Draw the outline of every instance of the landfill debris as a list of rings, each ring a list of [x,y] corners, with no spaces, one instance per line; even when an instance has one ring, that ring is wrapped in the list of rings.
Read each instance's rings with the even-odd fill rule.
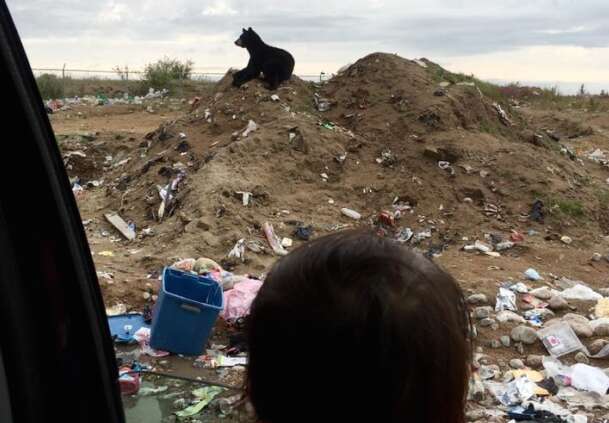
[[[514,292],[508,289],[500,287],[496,299],[495,311],[498,312],[506,310],[513,311],[517,311],[518,309],[516,303],[516,296]]]
[[[228,254],[228,258],[233,258],[242,262],[242,263],[245,262],[245,239],[239,239],[235,245]]]
[[[561,238],[561,242],[563,242],[565,244],[570,245],[572,243],[572,239],[570,237],[566,236],[562,236]]]
[[[325,112],[331,109],[331,102],[327,98],[323,98],[318,95],[320,94],[315,93],[314,96],[314,102],[316,107],[319,112]]]
[[[308,241],[312,235],[313,229],[314,228],[310,225],[306,226],[298,226],[294,232],[293,235],[298,239],[304,241]]]
[[[242,136],[244,138],[248,137],[248,135],[252,132],[256,131],[258,129],[258,125],[252,120],[249,120],[246,129],[243,131]]]
[[[581,342],[570,325],[565,322],[560,322],[538,331],[537,334],[539,338],[552,356],[558,358],[576,351],[586,351],[585,347]]]
[[[239,191],[235,193],[242,196],[242,205],[244,206],[248,206],[250,202],[250,198],[254,195],[250,192],[247,192]]]
[[[175,412],[175,415],[179,418],[183,418],[190,417],[194,416],[198,414],[218,395],[224,391],[224,388],[213,386],[201,388],[192,392],[193,396],[197,397],[197,401],[195,404],[188,407],[183,410]]]
[[[389,149],[384,149],[381,153],[380,157],[377,158],[376,161],[379,165],[380,164],[385,167],[390,167],[398,163],[398,160],[396,155]]]
[[[110,317],[111,316],[115,316],[119,315],[124,314],[127,312],[127,306],[122,303],[118,303],[113,306],[109,307],[106,308],[106,315]]]
[[[197,358],[195,362],[196,367],[200,365],[205,368],[219,368],[224,367],[247,366],[247,357],[230,357],[214,351],[208,351],[208,353],[204,355]]]
[[[263,283],[262,281],[253,279],[246,279],[235,285],[233,289],[228,290],[224,292],[224,309],[220,312],[220,316],[227,321],[234,321],[248,315],[250,310],[251,305]]]
[[[529,292],[529,289],[524,283],[520,282],[510,286],[510,288],[509,289],[517,293],[519,293],[524,294]]]
[[[142,327],[133,334],[133,338],[139,343],[142,353],[149,356],[154,357],[164,357],[170,355],[170,353],[165,351],[157,350],[150,347],[151,329],[148,327]]]
[[[398,233],[396,237],[396,240],[400,243],[406,243],[411,240],[412,236],[413,238],[414,232],[409,228],[402,228]]]
[[[500,104],[496,103],[493,103],[493,106],[497,112],[498,115],[502,123],[507,126],[512,126],[513,124],[506,112],[503,109]]]
[[[531,211],[529,214],[529,218],[532,220],[543,224],[544,222],[545,211],[544,210],[544,204],[541,200],[537,200],[533,203]]]
[[[355,220],[359,220],[362,218],[361,214],[351,209],[347,208],[342,208],[341,211],[342,214],[350,218]]]
[[[119,378],[118,378],[121,394],[126,395],[133,395],[137,394],[140,388],[141,382],[139,372],[131,373],[132,369],[129,367],[121,367],[119,370]]]
[[[524,274],[527,278],[528,279],[532,281],[536,281],[543,280],[543,279],[538,272],[534,269],[532,268],[528,268],[524,273]]]
[[[97,255],[107,257],[112,257],[114,256],[114,252],[107,250],[105,250],[98,253],[97,254]]]
[[[279,238],[275,233],[273,226],[269,222],[265,222],[262,227],[265,236],[274,253],[281,256],[284,256],[288,254],[288,251],[283,247]]]
[[[292,247],[293,243],[293,240],[289,238],[285,237],[281,239],[281,244],[284,248],[288,248]]]
[[[137,341],[134,335],[141,327],[149,327],[146,323],[143,315],[139,313],[133,313],[129,314],[121,314],[108,317],[108,324],[110,328],[110,332],[113,340],[117,343],[135,343]]]
[[[136,238],[136,234],[132,227],[129,226],[118,214],[114,213],[105,213],[104,216],[108,222],[114,226],[127,240],[133,240]]]
[[[277,94],[273,94],[272,96],[271,94],[271,100],[275,102],[279,101],[280,99],[278,95]]]

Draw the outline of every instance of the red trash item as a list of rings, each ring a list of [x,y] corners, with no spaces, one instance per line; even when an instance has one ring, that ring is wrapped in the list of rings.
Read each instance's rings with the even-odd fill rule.
[[[381,211],[383,212],[380,212],[377,218],[378,222],[382,223],[389,226],[394,227],[395,225],[395,218],[391,212],[385,211]]]
[[[523,242],[524,240],[524,236],[520,233],[516,231],[513,231],[510,237],[510,240],[513,242]]]
[[[119,382],[121,393],[124,395],[133,395],[139,393],[140,383],[140,373],[129,373],[132,369],[128,367],[124,367],[119,370]]]

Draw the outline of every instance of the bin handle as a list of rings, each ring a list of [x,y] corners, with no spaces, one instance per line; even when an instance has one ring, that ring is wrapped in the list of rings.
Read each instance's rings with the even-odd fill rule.
[[[184,310],[195,313],[199,313],[202,311],[197,307],[186,303],[182,303],[180,307]]]

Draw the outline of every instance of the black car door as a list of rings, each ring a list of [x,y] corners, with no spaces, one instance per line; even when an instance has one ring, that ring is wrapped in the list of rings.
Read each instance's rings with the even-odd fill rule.
[[[0,0],[0,70],[2,114],[0,153],[0,422],[76,421],[81,422],[124,422],[113,349],[104,311],[102,298],[84,230],[56,142],[22,45],[5,3]]]

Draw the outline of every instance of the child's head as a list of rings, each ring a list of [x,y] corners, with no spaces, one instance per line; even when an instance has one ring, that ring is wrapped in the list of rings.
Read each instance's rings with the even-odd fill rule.
[[[248,391],[259,418],[266,423],[307,422],[377,422],[462,423],[471,351],[469,337],[470,324],[462,293],[454,279],[431,262],[389,240],[361,232],[344,232],[314,240],[289,254],[275,264],[253,304],[248,327],[249,358]]]

